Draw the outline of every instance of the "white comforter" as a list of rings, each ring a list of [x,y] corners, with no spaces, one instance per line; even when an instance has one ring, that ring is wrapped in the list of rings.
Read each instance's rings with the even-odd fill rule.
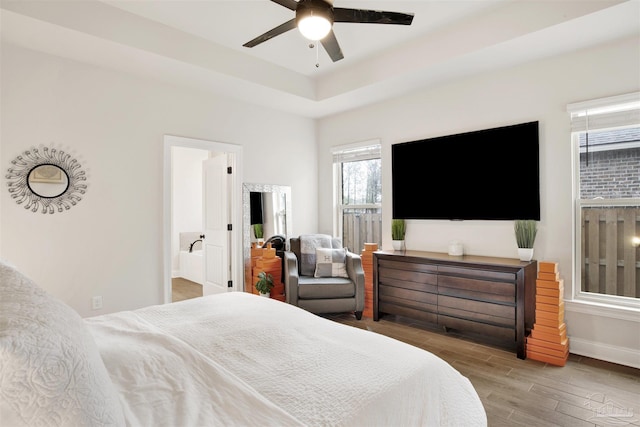
[[[282,302],[245,293],[228,293],[159,306],[85,319],[94,336],[109,373],[120,395],[128,425],[136,426],[302,425],[315,426],[463,426],[486,425],[486,416],[482,405],[471,383],[447,363],[430,353],[378,334],[329,321]]]

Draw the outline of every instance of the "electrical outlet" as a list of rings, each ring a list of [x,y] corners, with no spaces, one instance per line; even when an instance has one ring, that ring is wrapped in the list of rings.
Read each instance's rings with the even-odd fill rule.
[[[103,303],[102,296],[93,296],[92,299],[92,309],[95,310],[101,309],[103,307]]]

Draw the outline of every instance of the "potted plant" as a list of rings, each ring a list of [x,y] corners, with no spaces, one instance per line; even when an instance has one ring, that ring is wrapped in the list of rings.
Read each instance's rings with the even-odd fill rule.
[[[401,250],[404,248],[404,244],[406,229],[406,224],[404,219],[392,219],[391,229],[392,233],[392,244],[394,250]]]
[[[259,292],[260,296],[270,297],[270,292],[274,285],[272,275],[263,271],[258,273],[258,280],[255,285],[256,290]]]
[[[255,237],[260,245],[263,243],[263,224],[254,224],[253,227],[253,229]]]
[[[518,250],[518,254],[521,261],[530,261],[533,257],[533,248],[537,232],[537,222],[534,220],[515,220],[514,225],[514,229]]]

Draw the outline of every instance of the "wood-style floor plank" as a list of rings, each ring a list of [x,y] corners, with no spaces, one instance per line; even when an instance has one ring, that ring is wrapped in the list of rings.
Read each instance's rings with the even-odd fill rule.
[[[180,277],[172,278],[172,302],[175,302],[193,298],[203,296],[203,292],[202,285],[199,284]]]

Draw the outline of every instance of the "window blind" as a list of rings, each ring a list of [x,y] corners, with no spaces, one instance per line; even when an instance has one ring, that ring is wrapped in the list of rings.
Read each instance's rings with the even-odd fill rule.
[[[381,158],[381,143],[370,141],[362,144],[332,147],[333,162],[335,163],[348,162]]]
[[[569,104],[567,106],[567,110],[570,114],[571,118],[571,132],[584,132],[588,131],[610,129],[636,125],[640,124],[640,92],[633,93]]]

